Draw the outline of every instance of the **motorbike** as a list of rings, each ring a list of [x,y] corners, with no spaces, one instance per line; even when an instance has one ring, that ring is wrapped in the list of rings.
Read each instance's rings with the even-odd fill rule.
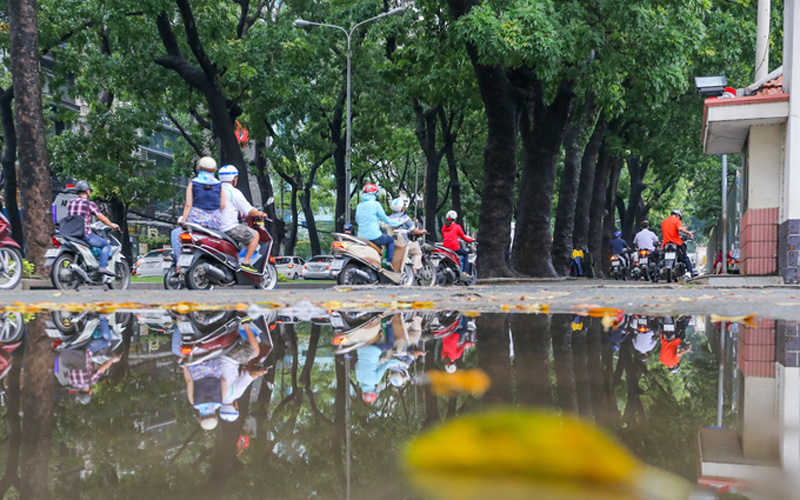
[[[131,273],[130,266],[122,253],[120,241],[110,234],[111,228],[101,223],[95,223],[92,227],[93,233],[107,240],[111,244],[108,266],[115,274],[114,278],[98,272],[100,249],[89,245],[82,239],[76,238],[57,232],[52,234],[51,239],[54,248],[49,249],[45,254],[45,267],[50,269],[50,277],[54,287],[59,290],[72,289],[76,290],[83,284],[93,286],[105,285],[110,289],[127,289],[130,284]]]
[[[342,311],[333,311],[330,316],[330,323],[334,330],[334,336],[331,342],[334,347],[334,354],[343,354],[378,342],[383,332],[382,323],[387,314],[376,312],[353,313]]]
[[[162,262],[162,270],[164,270],[165,268],[163,280],[164,288],[168,290],[177,290],[185,288],[185,284],[177,266],[177,257],[169,253]]]
[[[610,258],[611,265],[610,272],[611,276],[616,280],[627,280],[629,273],[629,268],[628,263],[631,259],[629,255],[626,260],[619,255],[613,254]]]
[[[411,286],[414,282],[414,274],[412,266],[408,258],[408,247],[405,240],[400,232],[389,226],[383,226],[388,235],[394,238],[396,246],[391,270],[383,268],[381,264],[383,249],[377,245],[368,240],[344,233],[332,233],[334,240],[332,244],[332,251],[334,258],[331,264],[332,271],[337,274],[337,282],[341,285],[376,284],[389,284],[405,286]]]
[[[58,352],[70,349],[80,349],[85,347],[95,338],[95,333],[100,327],[101,318],[97,313],[85,311],[77,314],[68,312],[54,311],[46,322],[45,331],[48,337],[53,338],[53,349]],[[133,320],[132,314],[116,312],[107,315],[111,342],[101,355],[95,355],[94,360],[100,363],[104,362],[108,356],[104,352],[113,352],[122,344],[124,331]]]
[[[668,283],[671,282],[676,282],[686,273],[686,265],[679,259],[680,255],[680,251],[678,247],[675,243],[668,243],[663,250],[662,266],[660,272],[660,277]]]
[[[10,237],[11,228],[8,219],[0,212],[0,289],[9,290],[14,288],[20,283],[23,273],[23,259],[20,246],[17,242]]]
[[[646,249],[640,249],[632,255],[633,265],[630,274],[632,279],[637,281],[643,278],[648,281],[654,282],[658,282],[658,263],[654,253]]]
[[[0,383],[0,405],[5,406],[6,402],[6,397],[5,378],[12,368],[13,362],[11,355],[15,350],[21,346],[25,331],[23,317],[21,313],[12,312],[0,314],[0,352]]]
[[[463,284],[467,286],[474,286],[477,282],[478,274],[477,261],[476,242],[468,243],[467,248],[469,252],[468,260],[471,267],[469,275],[462,270],[461,256],[454,251],[439,244],[433,245],[426,245],[423,249],[423,258],[424,266],[421,273],[426,273],[428,265],[432,276],[429,286],[440,286],[448,284]]]
[[[182,245],[182,252],[178,257],[175,271],[170,278],[169,284],[165,274],[165,288],[170,284],[176,283],[174,275],[179,268],[184,277],[186,288],[207,290],[215,286],[252,285],[261,290],[272,290],[278,282],[278,275],[271,252],[274,241],[262,222],[248,216],[245,221],[249,227],[257,231],[260,244],[252,259],[252,267],[259,271],[254,273],[241,269],[240,262],[244,255],[245,249],[240,249],[238,244],[223,232],[211,229],[192,223],[181,223],[183,230],[179,237]]]
[[[198,364],[221,356],[229,352],[238,344],[240,337],[239,329],[243,318],[240,314],[230,311],[216,311],[214,312],[194,312],[178,317],[173,335],[178,337],[173,339],[173,348],[180,357],[179,366],[188,366]]]

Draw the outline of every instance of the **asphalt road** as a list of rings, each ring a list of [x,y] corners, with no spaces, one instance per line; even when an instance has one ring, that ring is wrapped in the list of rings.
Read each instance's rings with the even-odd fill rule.
[[[209,291],[167,291],[159,288],[112,291],[89,289],[73,292],[58,292],[54,290],[18,290],[0,293],[0,307],[23,304],[48,309],[90,303],[122,303],[129,307],[154,307],[172,305],[183,302],[196,304],[225,305],[264,303],[286,306],[305,300],[322,307],[350,309],[373,309],[414,307],[483,312],[537,312],[544,304],[550,312],[583,312],[600,307],[613,307],[630,313],[695,314],[714,313],[727,316],[740,316],[752,314],[762,317],[800,320],[800,287],[793,286],[751,287],[719,287],[696,285],[676,285],[577,280],[538,281],[520,282],[509,280],[494,284],[472,287],[403,288],[399,287],[338,287],[326,284],[279,284],[274,290],[267,292],[244,288],[220,289]]]

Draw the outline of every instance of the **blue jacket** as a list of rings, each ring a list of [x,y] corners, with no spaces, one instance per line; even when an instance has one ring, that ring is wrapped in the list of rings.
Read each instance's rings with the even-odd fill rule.
[[[355,372],[356,378],[361,387],[364,392],[376,392],[377,387],[387,370],[393,366],[404,364],[401,360],[393,359],[380,363],[381,349],[375,345],[371,345],[357,350],[358,355],[358,359],[355,365]]]
[[[381,231],[379,221],[382,221],[394,227],[401,225],[401,222],[389,218],[386,214],[382,205],[376,201],[376,195],[372,193],[363,194],[363,201],[357,205],[355,216],[355,221],[358,226],[357,236],[364,239],[373,240],[381,237],[383,233]]]

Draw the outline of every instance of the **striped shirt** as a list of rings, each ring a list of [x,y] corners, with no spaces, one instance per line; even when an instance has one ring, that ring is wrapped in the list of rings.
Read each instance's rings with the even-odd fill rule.
[[[87,389],[97,382],[104,372],[97,371],[95,372],[92,363],[92,356],[91,352],[87,350],[86,353],[86,364],[84,368],[80,370],[70,370],[68,373],[68,379],[71,386],[77,389],[82,390]]]
[[[67,216],[76,215],[83,216],[85,227],[85,236],[91,233],[90,227],[92,216],[98,216],[102,214],[95,203],[83,197],[78,197],[68,202],[67,207]]]

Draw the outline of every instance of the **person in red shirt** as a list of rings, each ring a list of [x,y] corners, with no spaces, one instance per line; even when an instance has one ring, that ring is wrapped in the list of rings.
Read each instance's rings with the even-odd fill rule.
[[[693,267],[691,261],[688,257],[682,235],[686,235],[689,239],[693,239],[693,235],[682,223],[682,212],[676,209],[672,211],[670,216],[662,221],[661,230],[662,228],[662,249],[668,244],[673,243],[678,246],[682,258],[686,266],[687,271],[694,277]]]
[[[462,268],[465,273],[469,274],[471,270],[469,266],[469,259],[468,261],[469,252],[461,248],[460,239],[470,243],[475,240],[466,235],[460,225],[456,221],[458,213],[453,210],[447,211],[445,224],[442,228],[443,246],[455,252],[463,257],[463,264]]]

